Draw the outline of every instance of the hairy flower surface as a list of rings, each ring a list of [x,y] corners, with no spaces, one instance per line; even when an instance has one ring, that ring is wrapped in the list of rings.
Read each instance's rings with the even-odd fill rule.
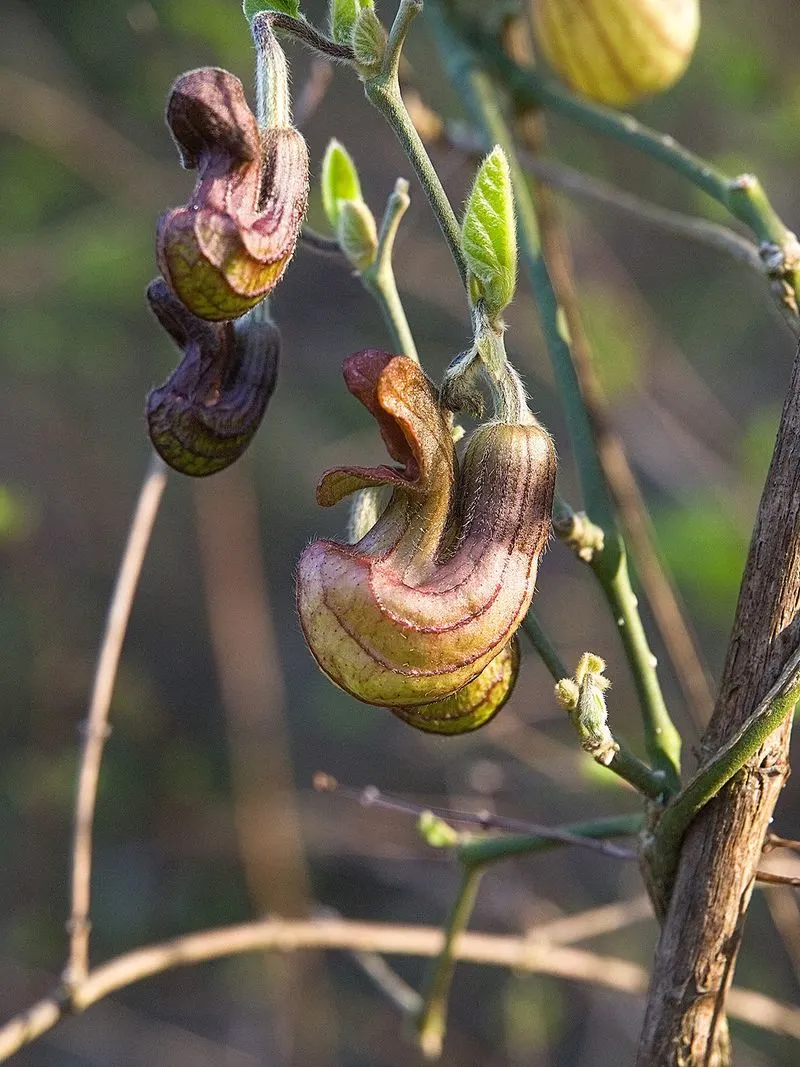
[[[236,319],[260,301],[278,283],[293,254],[308,200],[308,152],[302,135],[289,125],[261,129],[247,104],[240,80],[223,69],[207,67],[183,74],[174,85],[168,102],[166,118],[185,168],[198,170],[197,182],[190,203],[163,214],[157,228],[157,251],[159,267],[173,291],[191,312],[207,320]]]
[[[181,473],[199,477],[219,472],[241,456],[254,436],[275,386],[280,348],[280,336],[276,326],[256,311],[247,320],[237,323],[211,323],[196,317],[176,298],[162,279],[157,279],[148,286],[147,296],[152,310],[183,353],[182,361],[163,385],[151,391],[146,402],[148,429],[154,447],[169,465]]]
[[[450,415],[440,408],[434,389],[417,364],[408,358],[370,349],[345,360],[344,375],[349,390],[376,416],[387,450],[400,467],[342,468],[326,472],[317,489],[318,502],[327,507],[366,486],[390,485],[393,497],[373,528],[353,546],[329,540],[316,541],[303,553],[298,566],[298,607],[306,639],[321,668],[338,685],[367,703],[406,709],[445,699],[475,680],[508,645],[529,606],[533,594],[539,558],[548,540],[556,464],[550,436],[539,426],[488,422],[473,432],[460,465],[454,454]],[[485,684],[490,691],[493,678],[487,674]]]

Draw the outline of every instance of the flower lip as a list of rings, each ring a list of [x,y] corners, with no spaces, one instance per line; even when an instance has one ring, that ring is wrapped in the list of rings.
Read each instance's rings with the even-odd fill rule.
[[[441,488],[453,480],[454,458],[451,430],[452,416],[439,407],[433,386],[414,361],[376,349],[369,349],[351,355],[344,363],[343,374],[348,389],[370,412],[378,423],[381,435],[390,455],[401,467],[393,468],[387,466],[334,468],[324,474],[317,488],[317,501],[323,506],[331,506],[356,489],[368,486],[389,485],[415,493],[425,494],[438,484]]]
[[[195,169],[202,165],[204,157],[223,154],[235,161],[248,162],[258,158],[260,151],[260,137],[257,122],[247,103],[242,82],[223,68],[205,67],[184,73],[175,81],[167,105],[166,120],[180,155],[182,164],[187,169]]]

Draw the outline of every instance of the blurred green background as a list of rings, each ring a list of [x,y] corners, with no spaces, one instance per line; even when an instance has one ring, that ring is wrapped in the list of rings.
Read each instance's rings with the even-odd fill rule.
[[[441,923],[457,871],[418,840],[410,819],[312,793],[311,776],[320,768],[355,786],[369,783],[431,803],[483,807],[544,823],[636,808],[635,798],[582,759],[554,701],[549,677],[528,649],[515,698],[494,724],[468,739],[431,739],[337,691],[317,672],[302,641],[293,603],[293,563],[312,536],[341,534],[346,512],[317,509],[313,489],[324,467],[381,456],[376,428],[341,383],[340,361],[355,348],[388,345],[380,315],[347,268],[301,249],[273,299],[285,345],[278,389],[245,463],[200,485],[171,477],[137,598],[116,689],[96,817],[93,959],[206,925],[331,906],[349,917]],[[193,179],[181,170],[161,115],[171,81],[185,69],[212,62],[251,80],[252,50],[238,0],[3,0],[0,23],[0,363],[4,406],[0,426],[0,1005],[8,1016],[51,987],[64,961],[71,815],[79,733],[109,595],[149,450],[142,417],[144,394],[173,368],[177,354],[144,306],[143,289],[154,274],[153,229],[160,211],[184,201]],[[732,260],[609,210],[565,204],[583,308],[617,420],[712,675],[719,672],[758,496],[768,462],[794,347],[757,276]],[[346,956],[277,959],[250,956],[165,974],[70,1020],[16,1057],[21,1067],[392,1066],[417,1062],[397,1013]],[[673,91],[637,109],[641,117],[727,168],[757,172],[787,225],[800,227],[800,13],[794,0],[704,0],[701,41],[689,73]],[[456,977],[444,1064],[615,1067],[632,1059],[642,1004],[589,986],[464,966]],[[552,918],[615,901],[637,901],[643,890],[635,869],[598,856],[566,853],[499,866],[485,878],[474,927],[515,934]],[[412,182],[412,202],[396,247],[398,281],[424,361],[434,378],[468,341],[469,325],[455,272],[421,193]],[[589,575],[557,544],[539,572],[538,611],[568,664],[589,647],[609,660],[614,730],[641,745],[634,700],[617,639]],[[316,170],[329,137],[342,139],[358,163],[366,197],[378,215],[397,175],[411,178],[409,166],[349,72],[341,69],[305,129]],[[800,913],[790,890],[755,895],[738,982],[791,1002],[800,996]],[[555,156],[666,205],[720,218],[710,201],[642,158],[553,120],[550,141]],[[564,490],[577,498],[563,423],[530,299],[523,285],[509,318],[509,346],[560,449]],[[407,46],[413,81],[427,101],[447,116],[461,116],[421,19]],[[740,1064],[797,1063],[798,1046],[755,1029],[734,1026]],[[587,945],[648,965],[657,932],[645,919]],[[452,150],[432,154],[456,205],[462,203],[474,165]],[[663,681],[690,755],[699,735],[667,665]],[[779,806],[776,830],[795,837],[800,798],[793,778]],[[290,47],[295,91],[306,83],[310,57]],[[319,191],[315,184],[308,218],[324,230]],[[418,960],[397,966],[417,986],[424,971]],[[308,3],[307,14],[322,21],[322,3]]]

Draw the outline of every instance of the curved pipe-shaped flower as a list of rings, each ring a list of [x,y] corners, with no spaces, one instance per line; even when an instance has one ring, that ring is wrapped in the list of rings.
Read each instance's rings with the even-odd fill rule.
[[[243,454],[258,428],[275,387],[280,349],[280,335],[276,326],[257,309],[247,319],[236,323],[211,323],[195,317],[174,295],[160,277],[149,285],[147,295],[152,311],[183,353],[183,358],[166,382],[149,393],[146,403],[148,430],[154,447],[169,466],[181,473],[197,477],[208,476],[226,468]]]
[[[450,415],[441,410],[434,390],[416,362],[372,349],[345,360],[344,375],[348,388],[376,417],[389,453],[403,467],[343,468],[327,472],[317,488],[318,503],[328,507],[357,489],[382,484],[393,486],[393,497],[373,528],[354,546],[327,540],[313,542],[299,560],[297,582],[298,609],[306,639],[321,668],[334,682],[364,702],[398,708],[443,700],[474,680],[508,644],[532,601],[539,559],[549,537],[556,464],[552,440],[540,425],[486,423],[472,433],[461,465],[455,461]]]
[[[212,321],[233,319],[247,312],[276,286],[293,254],[306,208],[308,192],[308,152],[302,135],[290,125],[260,129],[247,103],[240,80],[222,68],[206,67],[182,75],[173,85],[165,115],[184,167],[198,171],[194,192],[188,204],[163,214],[156,229],[158,266],[173,291],[193,314]]]

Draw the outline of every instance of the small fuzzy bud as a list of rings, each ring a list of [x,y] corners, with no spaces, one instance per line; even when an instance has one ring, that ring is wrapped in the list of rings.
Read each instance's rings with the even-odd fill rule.
[[[503,149],[497,145],[481,164],[468,199],[462,224],[462,249],[491,323],[498,322],[503,311],[513,298],[516,283],[517,251],[515,213],[509,166]]]
[[[350,44],[356,20],[362,5],[359,0],[330,0],[329,15],[329,22],[332,39],[341,44]]]
[[[605,693],[612,683],[603,675],[607,665],[602,658],[591,652],[584,652],[580,659],[573,678],[562,679],[556,684],[555,695],[560,705],[568,711],[582,746],[596,761],[606,766],[610,764],[619,749],[608,726]]]
[[[378,238],[376,224],[373,214],[365,203],[352,200],[339,201],[339,211],[336,232],[338,243],[348,260],[359,272],[363,272],[374,262],[378,246]]]
[[[379,20],[373,8],[371,6],[360,9],[353,28],[352,39],[352,45],[358,66],[367,77],[372,77],[380,71],[386,50],[387,34],[385,29]]]
[[[364,202],[357,170],[351,157],[342,144],[333,138],[326,149],[321,168],[321,184],[323,207],[331,226],[336,229],[339,216],[339,206],[342,201],[353,201]]]

